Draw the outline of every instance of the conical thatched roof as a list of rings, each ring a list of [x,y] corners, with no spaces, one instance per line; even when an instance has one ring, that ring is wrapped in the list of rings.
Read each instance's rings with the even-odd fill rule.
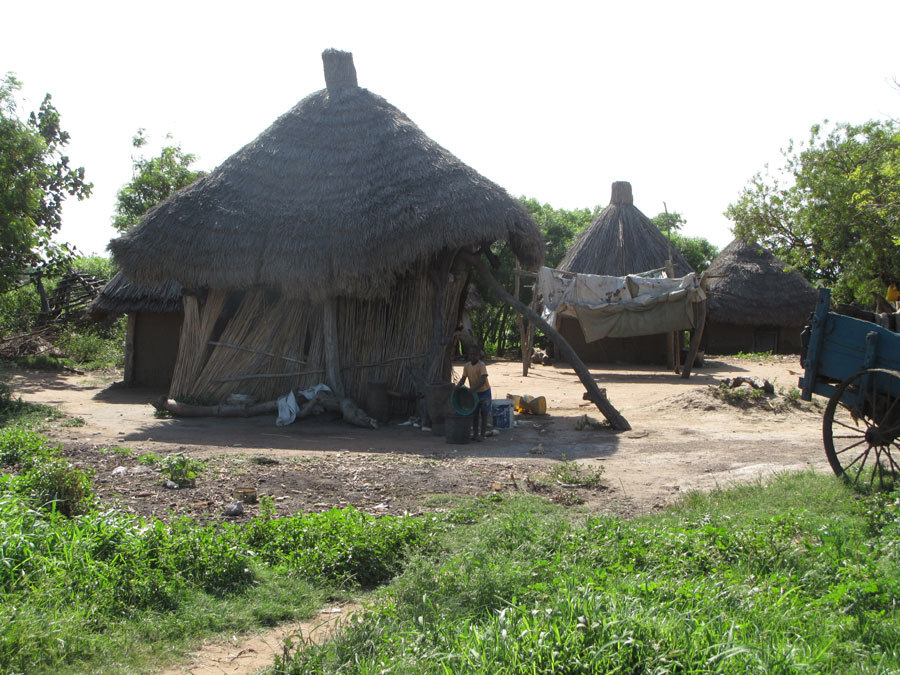
[[[132,312],[174,313],[182,311],[182,287],[174,282],[166,282],[157,285],[143,286],[130,281],[119,271],[103,288],[98,296],[91,304],[89,310],[92,316],[107,314],[121,314]]]
[[[621,276],[640,273],[665,267],[667,259],[672,256],[675,276],[683,276],[693,271],[682,255],[672,247],[655,224],[634,206],[631,185],[627,181],[613,182],[610,203],[577,238],[560,264],[558,269],[576,273]]]
[[[785,263],[756,243],[748,243],[735,238],[713,261],[707,271],[707,308],[709,321],[741,325],[802,326],[817,304],[817,290],[796,271],[786,271]]]
[[[542,261],[544,244],[535,222],[516,200],[426,136],[410,119],[384,99],[358,86],[351,54],[327,49],[324,55],[327,88],[309,95],[214,171],[151,210],[134,230],[109,244],[116,261],[130,278],[144,285],[174,280],[189,288],[226,288],[273,287],[301,297],[323,298],[329,296],[386,297],[395,277],[439,251],[507,239],[523,265],[533,269]]]

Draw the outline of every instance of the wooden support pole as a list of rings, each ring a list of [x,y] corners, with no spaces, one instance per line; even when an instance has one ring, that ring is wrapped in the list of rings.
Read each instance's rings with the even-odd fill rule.
[[[630,424],[612,405],[600,389],[587,368],[572,348],[558,332],[529,307],[517,300],[504,289],[494,278],[480,256],[466,253],[466,259],[478,272],[482,279],[497,297],[521,313],[536,325],[541,327],[547,337],[552,340],[562,355],[573,368],[587,391],[587,398],[595,404],[615,430],[626,431],[631,429]]]
[[[326,382],[338,399],[343,399],[345,395],[343,381],[341,373],[339,348],[337,332],[337,298],[327,298],[323,305],[323,333],[326,367]]]
[[[706,318],[706,299],[698,303],[694,303],[695,319],[695,328],[691,333],[691,343],[689,352],[685,363],[681,373],[681,378],[686,379],[690,376],[703,335]]]

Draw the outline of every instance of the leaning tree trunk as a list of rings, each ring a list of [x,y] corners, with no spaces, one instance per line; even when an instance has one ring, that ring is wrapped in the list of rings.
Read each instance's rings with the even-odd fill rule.
[[[480,256],[476,254],[466,254],[466,258],[478,271],[481,277],[497,297],[523,314],[543,330],[547,337],[551,339],[559,350],[561,354],[570,364],[587,390],[587,396],[598,408],[610,423],[614,429],[622,431],[630,430],[631,426],[627,421],[612,405],[600,389],[587,368],[572,348],[558,332],[529,307],[509,294],[494,278]]]

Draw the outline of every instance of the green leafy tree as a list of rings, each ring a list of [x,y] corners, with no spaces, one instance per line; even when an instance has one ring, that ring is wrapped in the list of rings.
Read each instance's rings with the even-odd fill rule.
[[[536,220],[546,243],[544,264],[551,267],[558,265],[579,232],[586,228],[600,211],[600,207],[567,210],[554,208],[548,204],[541,204],[538,200],[520,197],[520,201]],[[496,299],[476,275],[476,285],[486,304],[477,312],[473,322],[476,334],[487,350],[501,355],[509,350],[518,348],[520,341],[516,314],[512,309]],[[493,249],[500,266],[493,271],[495,278],[505,287],[512,290],[514,286],[515,268],[515,256],[505,243],[497,243]],[[525,304],[531,301],[532,278],[524,277],[520,289],[520,297]]]
[[[674,212],[670,213],[666,212],[661,212],[650,220],[657,225],[661,232],[667,233],[680,230],[683,225],[687,222],[680,213]]]
[[[61,209],[66,196],[73,196],[80,200],[89,196],[92,185],[84,181],[84,168],[70,168],[68,157],[61,152],[71,137],[61,127],[59,114],[47,93],[36,113],[32,112],[24,120],[17,115],[16,93],[21,87],[21,83],[9,72],[0,83],[0,294],[17,286],[22,273],[29,268],[47,268],[71,255],[68,245],[55,243],[52,238],[61,228]]]
[[[190,169],[197,159],[194,154],[184,152],[179,145],[168,145],[163,147],[159,155],[148,159],[142,156],[133,158],[133,179],[119,190],[112,225],[120,232],[124,232],[136,225],[148,210],[178,190],[192,183],[206,173]],[[148,143],[144,129],[139,129],[131,141],[136,150],[144,147]]]
[[[871,303],[873,292],[884,292],[887,285],[900,283],[900,132],[893,121],[870,121],[862,125],[836,124],[828,130],[822,125],[813,125],[808,143],[797,146],[792,141],[782,153],[786,162],[774,175],[767,171],[755,175],[736,201],[729,206],[725,215],[735,223],[734,234],[748,240],[758,240],[803,273],[811,282],[831,286],[838,300]]]
[[[669,236],[675,249],[686,259],[689,264],[697,273],[701,273],[709,267],[713,259],[719,254],[719,249],[706,239],[701,237],[689,237],[676,232]]]
[[[663,212],[650,219],[671,242],[673,246],[687,261],[694,270],[699,273],[707,269],[718,253],[718,249],[706,239],[701,237],[690,237],[683,235],[679,231],[687,222],[681,214],[676,212],[667,213]]]

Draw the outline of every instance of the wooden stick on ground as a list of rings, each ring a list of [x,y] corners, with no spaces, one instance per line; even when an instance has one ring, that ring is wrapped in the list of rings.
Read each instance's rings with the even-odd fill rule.
[[[545,335],[553,341],[563,358],[568,361],[587,390],[588,399],[594,403],[609,422],[614,430],[625,431],[630,430],[631,426],[627,421],[612,405],[600,389],[587,368],[572,348],[558,332],[529,307],[512,297],[493,277],[480,256],[466,253],[466,259],[478,272],[482,279],[497,297],[511,306],[544,331]]]

